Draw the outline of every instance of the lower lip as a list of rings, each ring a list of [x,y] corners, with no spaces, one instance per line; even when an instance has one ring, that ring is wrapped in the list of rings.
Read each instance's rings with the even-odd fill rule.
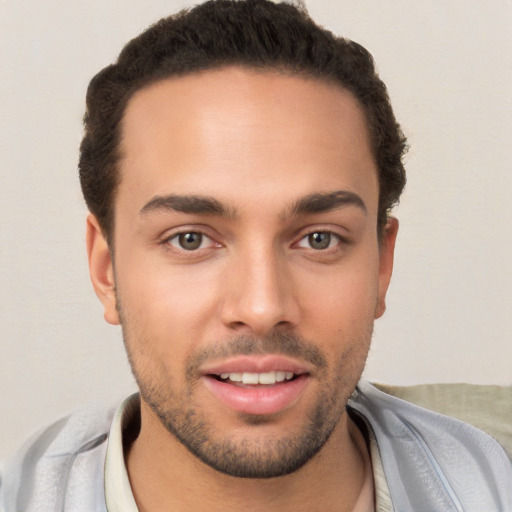
[[[233,410],[242,413],[256,415],[264,415],[275,414],[285,410],[293,405],[297,401],[304,391],[308,381],[308,375],[302,375],[293,380],[269,386],[264,386],[244,387],[218,380],[209,376],[202,377],[202,380],[208,389],[214,394],[216,398]]]

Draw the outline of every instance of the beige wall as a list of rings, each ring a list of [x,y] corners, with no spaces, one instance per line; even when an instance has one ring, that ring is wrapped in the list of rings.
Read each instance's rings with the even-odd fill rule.
[[[311,14],[328,27],[367,46],[374,54],[412,148],[408,157],[409,185],[397,214],[402,224],[386,317],[377,322],[374,344],[366,372],[368,378],[390,383],[405,384],[437,381],[512,384],[512,91],[512,1],[432,0],[428,2],[308,0]],[[32,430],[84,402],[116,400],[134,388],[123,351],[120,331],[103,323],[101,309],[89,286],[83,238],[85,211],[79,191],[76,166],[85,88],[91,76],[114,58],[124,42],[154,20],[189,3],[175,0],[91,0],[84,2],[13,0],[0,2],[0,183],[1,205],[0,228],[0,376],[1,398],[0,457],[4,457]]]

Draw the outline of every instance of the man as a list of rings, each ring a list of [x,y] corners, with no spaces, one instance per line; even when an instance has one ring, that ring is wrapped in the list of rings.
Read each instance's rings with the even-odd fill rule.
[[[261,0],[217,0],[159,22],[127,45],[116,63],[102,70],[90,83],[80,161],[81,186],[91,213],[87,221],[87,245],[91,278],[109,324],[121,324],[129,360],[140,391],[113,411],[85,411],[55,423],[26,446],[7,469],[1,503],[4,511],[128,511],[191,510],[474,511],[512,510],[512,466],[503,449],[490,437],[472,427],[397,400],[360,381],[370,343],[374,319],[383,315],[399,222],[389,215],[406,182],[402,163],[405,141],[367,50],[317,27],[300,8]]]

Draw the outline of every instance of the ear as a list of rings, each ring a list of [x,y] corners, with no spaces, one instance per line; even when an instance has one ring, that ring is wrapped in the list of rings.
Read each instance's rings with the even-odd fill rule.
[[[378,296],[375,313],[375,318],[379,318],[384,314],[386,307],[385,299],[392,273],[393,267],[395,245],[399,224],[397,219],[390,217],[387,222],[380,244],[379,264]]]
[[[114,325],[120,324],[117,306],[113,263],[109,247],[95,216],[90,214],[87,219],[86,241],[88,257],[90,277],[96,294],[102,303],[104,308],[104,317],[107,322]]]

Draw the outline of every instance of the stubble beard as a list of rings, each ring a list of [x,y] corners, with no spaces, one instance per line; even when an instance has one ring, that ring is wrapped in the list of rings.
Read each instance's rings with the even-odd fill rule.
[[[353,365],[353,344],[343,355],[338,364],[329,371],[325,357],[315,345],[289,333],[275,333],[263,339],[241,337],[215,344],[215,354],[210,349],[197,354],[188,361],[184,391],[178,390],[172,384],[172,373],[168,367],[157,376],[158,372],[163,366],[154,367],[154,360],[147,359],[147,364],[141,364],[140,352],[137,356],[132,346],[133,338],[126,321],[121,314],[124,341],[133,374],[139,387],[142,399],[147,403],[165,428],[191,453],[208,466],[224,474],[236,477],[266,479],[286,475],[297,471],[316,455],[328,440],[345,412],[347,403],[359,380],[365,362],[371,336],[371,327],[362,359],[357,357],[358,364]],[[209,421],[205,413],[194,401],[194,391],[197,384],[197,369],[201,363],[211,358],[241,354],[265,354],[270,353],[302,357],[317,368],[316,377],[323,382],[323,391],[317,394],[315,404],[307,415],[299,432],[277,438],[234,437],[227,433],[219,432]],[[270,416],[240,415],[249,428],[257,428],[275,420]],[[150,341],[139,335],[135,337],[139,346],[151,347]]]
[[[223,437],[209,424],[199,408],[190,405],[186,410],[183,406],[184,402],[173,399],[176,405],[170,408],[168,400],[161,402],[156,391],[145,386],[140,388],[142,397],[155,413],[168,431],[173,435],[197,458],[212,468],[227,475],[242,478],[257,478],[266,479],[281,476],[295,472],[310,460],[325,444],[341,418],[341,411],[335,415],[328,411],[328,399],[324,399],[308,417],[300,434],[273,439],[266,438],[258,440],[243,438],[232,439],[227,432]],[[250,428],[262,427],[268,420],[264,418],[252,418],[248,416],[244,419]]]

